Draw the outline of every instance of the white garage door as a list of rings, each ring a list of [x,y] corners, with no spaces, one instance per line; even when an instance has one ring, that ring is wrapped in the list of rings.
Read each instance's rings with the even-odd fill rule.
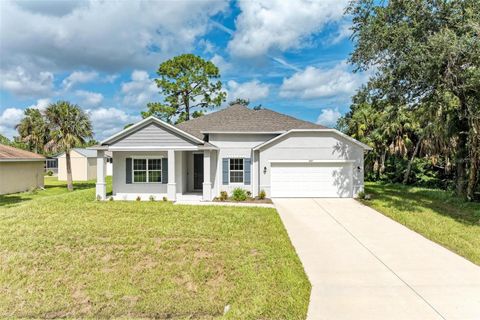
[[[271,163],[271,193],[272,197],[352,197],[352,167],[351,163]]]

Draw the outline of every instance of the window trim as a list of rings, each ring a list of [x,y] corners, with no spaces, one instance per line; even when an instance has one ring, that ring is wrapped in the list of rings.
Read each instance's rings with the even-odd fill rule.
[[[132,171],[132,184],[162,184],[163,182],[163,165],[162,161],[164,157],[158,156],[138,156],[136,157],[131,157],[132,159]],[[156,172],[159,171],[160,173],[160,181],[158,182],[150,182],[149,179],[149,172],[148,165],[149,161],[147,160],[150,160],[155,159],[160,160],[160,169],[155,170],[151,170]],[[134,172],[137,171],[141,171],[141,172],[145,171],[146,173],[146,181],[144,182],[136,182]],[[146,169],[144,170],[135,170],[134,168],[134,164],[135,160],[145,160],[146,162]]]
[[[245,182],[245,160],[244,158],[236,157],[234,158],[229,158],[228,169],[229,180],[229,184],[234,184],[243,185]],[[242,170],[232,170],[231,167],[231,161],[234,160],[241,160],[242,162]],[[242,181],[240,182],[232,182],[232,172],[242,172],[241,178],[242,176]]]

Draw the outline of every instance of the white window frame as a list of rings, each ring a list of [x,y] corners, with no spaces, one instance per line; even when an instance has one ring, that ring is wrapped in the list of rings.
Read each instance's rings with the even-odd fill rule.
[[[244,169],[245,171],[245,160],[246,159],[237,157],[238,158],[229,158],[229,184],[238,184],[242,185],[244,184],[245,176]],[[231,167],[231,161],[234,160],[241,160],[242,162],[242,170],[232,170]],[[232,182],[232,172],[242,172],[241,178],[242,176],[242,181],[240,182]]]
[[[162,184],[163,182],[163,168],[162,157],[157,157],[153,156],[151,157],[132,157],[132,183],[137,184]],[[151,170],[151,171],[160,172],[160,181],[158,182],[150,182],[149,179],[149,174],[150,170],[149,170],[148,166],[149,164],[149,160],[160,160],[160,169],[158,170]],[[146,182],[136,182],[135,179],[135,171],[142,171],[140,172],[146,171]],[[135,168],[134,164],[135,160],[145,160],[146,162],[146,170],[136,170],[133,168]]]

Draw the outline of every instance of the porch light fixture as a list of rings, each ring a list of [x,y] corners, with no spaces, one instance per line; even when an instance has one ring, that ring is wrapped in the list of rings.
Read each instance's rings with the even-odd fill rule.
[[[361,167],[359,166],[357,166],[357,170],[360,174],[361,171]]]
[[[263,172],[265,175],[267,171],[267,167],[265,166],[264,166]]]

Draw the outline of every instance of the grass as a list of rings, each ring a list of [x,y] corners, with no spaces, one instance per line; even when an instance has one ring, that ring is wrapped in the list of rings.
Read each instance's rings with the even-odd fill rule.
[[[146,202],[94,201],[94,183],[85,183],[72,192],[65,191],[63,184],[48,177],[46,190],[3,197],[0,202],[0,317],[29,318],[51,318],[55,317],[84,318],[118,317],[123,318],[224,319],[305,319],[309,300],[310,285],[276,211],[268,208],[201,206],[179,206],[163,202]]]
[[[453,194],[442,190],[421,188],[394,184],[388,184],[373,182],[367,182],[366,187],[366,193],[372,194],[372,200],[362,202],[367,205],[413,230],[451,250],[475,263],[480,265],[480,203],[466,202],[460,199]]]

